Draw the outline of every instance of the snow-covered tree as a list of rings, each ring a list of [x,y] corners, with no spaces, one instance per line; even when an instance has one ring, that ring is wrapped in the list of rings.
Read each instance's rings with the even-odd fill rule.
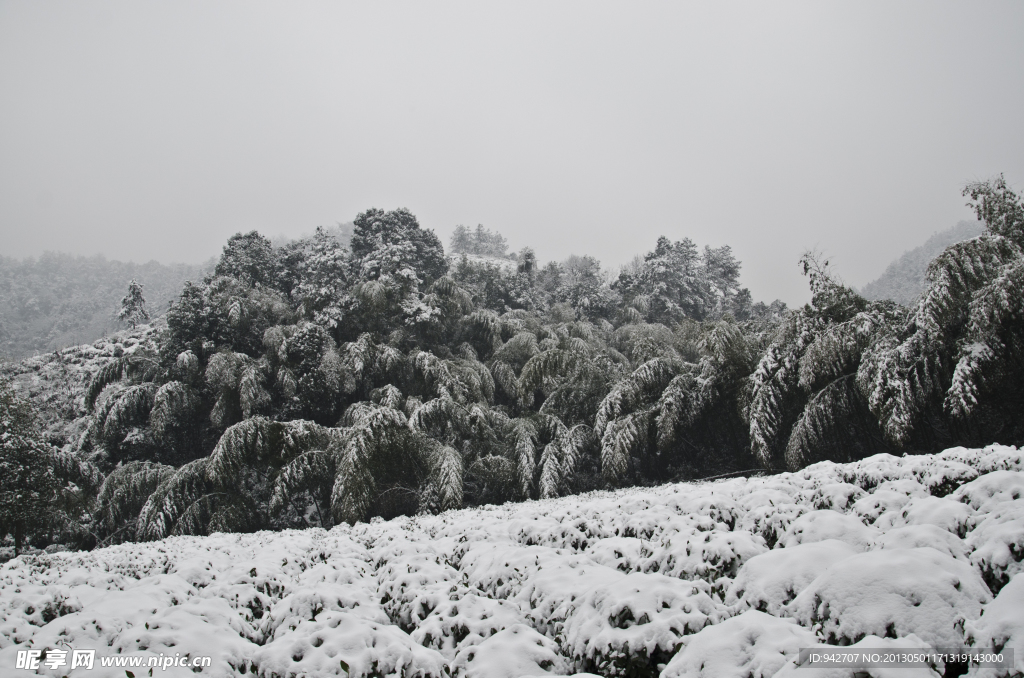
[[[618,296],[611,288],[598,260],[589,256],[580,256],[572,255],[559,266],[559,276],[552,294],[554,300],[568,303],[575,313],[576,319],[586,319],[611,318]]]
[[[359,263],[361,278],[375,280],[386,276],[401,275],[407,269],[417,278],[428,285],[445,273],[448,266],[441,243],[431,230],[421,228],[415,216],[404,207],[388,212],[378,209],[371,209],[358,215],[355,220],[351,244],[352,254]]]
[[[187,286],[167,315],[168,330],[92,364],[83,395],[88,417],[77,424],[75,453],[53,456],[59,509],[69,516],[76,510],[99,540],[152,539],[172,534],[307,526],[448,509],[467,504],[555,496],[602,487],[703,477],[761,467],[795,469],[821,459],[847,460],[884,450],[928,449],[958,441],[1019,440],[1024,326],[1016,301],[1024,290],[1024,267],[1016,235],[1020,200],[1000,181],[967,187],[991,232],[947,249],[931,266],[929,289],[913,310],[864,299],[834,277],[825,263],[811,256],[802,261],[813,302],[798,310],[755,302],[738,284],[739,265],[728,247],[699,249],[692,241],[659,239],[656,249],[625,267],[613,286],[595,259],[580,256],[542,266],[528,247],[508,262],[461,259],[449,273],[439,241],[406,210],[364,212],[354,224],[350,250],[327,230],[276,249],[260,234],[236,235],[226,246],[215,276]],[[461,229],[459,247],[503,246],[489,231]],[[84,461],[86,457],[110,473],[102,489]],[[90,490],[64,492],[75,473]]]
[[[904,322],[904,312],[892,302],[868,302],[834,278],[826,261],[808,253],[801,261],[804,273],[808,276],[812,293],[812,304],[792,313],[779,328],[751,377],[751,393],[747,411],[752,451],[762,464],[768,467],[797,469],[821,458],[848,459],[887,449],[875,420],[868,412],[869,398],[858,378],[864,360],[870,363],[877,337],[890,333]]]
[[[1001,178],[967,185],[964,191],[979,219],[985,221],[986,234],[952,245],[930,264],[928,274],[929,286],[912,311],[908,324],[899,331],[880,338],[857,378],[888,438],[896,445],[907,445],[920,436],[950,440],[969,440],[984,430],[986,438],[1011,439],[1021,431],[1013,413],[1019,412],[1022,349],[1021,342],[1022,320],[1019,301],[1024,265],[1024,203]]]
[[[150,317],[145,308],[145,301],[142,286],[134,278],[129,285],[127,293],[121,300],[121,306],[118,315],[118,319],[128,324],[133,329],[139,324],[148,321]]]
[[[96,499],[95,522],[99,545],[105,545],[135,540],[138,516],[142,508],[156,489],[174,473],[174,467],[145,461],[133,461],[117,467],[105,478]]]
[[[968,204],[975,212],[979,221],[982,221],[991,233],[1005,237],[1024,247],[1024,200],[1008,187],[1002,174],[988,181],[967,183],[962,194],[971,198]]]
[[[63,541],[78,546],[89,546],[86,522],[89,502],[100,481],[100,475],[95,467],[70,453],[56,449],[44,440],[33,404],[18,393],[7,378],[0,377],[0,537],[11,535],[16,552],[20,552],[26,544],[34,542],[39,545]]]
[[[276,274],[273,247],[271,241],[254,230],[247,233],[237,233],[230,237],[215,268],[215,275],[234,278],[248,285],[274,285]]]
[[[13,536],[16,553],[20,552],[27,540],[54,527],[54,507],[59,485],[53,469],[53,452],[40,437],[31,404],[19,396],[7,379],[0,379],[0,534]]]
[[[658,240],[654,250],[623,269],[615,286],[622,293],[625,304],[650,321],[670,324],[686,318],[699,320],[722,313],[728,301],[738,290],[739,263],[732,254],[728,246],[716,249],[706,247],[702,255],[689,237],[674,243],[662,235]]]
[[[1012,269],[1021,262],[1022,250],[1012,241],[999,235],[987,234],[951,246],[930,265],[928,274],[930,285],[910,314],[907,324],[896,331],[879,335],[867,353],[857,378],[872,410],[892,444],[899,446],[908,445],[918,429],[928,420],[930,427],[950,425],[942,420],[944,399],[950,412],[966,414],[974,409],[985,365],[996,366],[1001,360],[991,360],[998,355],[1012,358],[1013,344],[1008,345],[1010,352],[1004,353],[1002,333],[1013,327],[1013,303],[1005,313],[999,308],[1000,294],[1010,292],[1015,280]]]
[[[319,226],[314,236],[308,244],[303,261],[300,281],[293,294],[301,300],[304,315],[316,323],[333,330],[341,323],[348,294],[352,265],[349,252],[341,246],[337,239]]]

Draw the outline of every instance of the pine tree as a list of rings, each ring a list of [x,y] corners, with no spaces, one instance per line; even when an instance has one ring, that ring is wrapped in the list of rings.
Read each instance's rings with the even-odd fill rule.
[[[505,239],[500,233],[491,231],[481,225],[477,226],[475,230],[471,230],[463,225],[457,225],[450,240],[449,251],[454,254],[467,254],[503,258],[507,256],[507,243]]]
[[[145,300],[143,294],[142,286],[134,279],[130,282],[126,296],[122,298],[120,310],[118,314],[118,319],[129,324],[133,330],[138,324],[148,321],[150,317],[145,308]]]

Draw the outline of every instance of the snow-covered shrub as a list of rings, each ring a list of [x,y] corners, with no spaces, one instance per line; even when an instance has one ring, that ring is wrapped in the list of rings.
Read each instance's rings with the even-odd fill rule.
[[[931,456],[937,459],[958,461],[968,465],[982,475],[988,474],[998,470],[1021,470],[1024,466],[1024,451],[997,444],[991,444],[982,449],[975,449],[960,447],[953,447]]]
[[[443,600],[447,600],[454,585],[461,581],[460,574],[445,562],[435,549],[412,540],[404,540],[400,537],[376,553],[379,565],[377,575],[382,603],[393,623],[407,631],[415,629]]]
[[[963,538],[972,526],[972,518],[975,512],[971,507],[963,503],[944,498],[930,496],[928,497],[915,497],[905,504],[901,511],[890,513],[888,523],[893,527],[931,524]]]
[[[852,484],[843,482],[844,483],[830,483],[816,489],[811,501],[814,507],[818,509],[829,509],[837,511],[846,511],[858,500],[866,494],[864,490]]]
[[[566,649],[579,668],[609,676],[633,676],[656,675],[655,666],[668,660],[678,648],[682,636],[693,633],[727,616],[724,608],[697,585],[659,574],[632,573],[621,577],[613,583],[595,588],[574,604],[565,625],[564,642]]]
[[[1024,616],[1024,575],[1016,575],[1002,589],[992,602],[986,607],[980,619],[966,623],[966,636],[972,646],[981,651],[1001,652],[1009,647],[1014,650],[1014,670],[1020,674],[1024,674]],[[1009,672],[985,669],[977,675],[1009,675]]]
[[[460,587],[451,593],[450,599],[443,600],[422,620],[411,635],[417,643],[439,650],[449,661],[465,648],[477,645],[493,635],[515,626],[524,624],[528,621],[518,606],[507,600],[489,598],[465,587]]]
[[[788,547],[827,540],[839,540],[860,551],[866,550],[879,534],[877,529],[864,524],[854,516],[827,510],[820,510],[808,513],[795,520],[789,527],[781,542],[784,547]]]
[[[642,560],[647,552],[644,540],[633,537],[610,537],[596,542],[585,551],[592,559],[601,564],[626,572],[637,571]]]
[[[1017,470],[998,470],[985,475],[958,488],[951,498],[964,503],[976,510],[989,508],[1004,502],[1016,500],[1024,496],[1024,472]]]
[[[782,488],[756,487],[745,496],[739,499],[747,510],[737,527],[761,537],[769,548],[773,548],[785,534],[791,523],[814,507],[796,503],[791,493]]]
[[[321,614],[317,619],[305,620],[256,651],[254,657],[260,678],[282,678],[295,675],[328,676],[378,676],[393,675],[414,676],[418,678],[441,678],[447,676],[447,664],[439,653],[416,643],[398,627],[375,622],[345,611],[329,611]]]
[[[203,597],[183,579],[174,575],[155,575],[123,589],[107,589],[100,598],[92,597],[82,610],[63,616],[44,626],[19,646],[36,649],[57,648],[62,644],[77,648],[94,648],[106,654],[128,654],[146,657],[183,655],[212,657],[213,663],[204,673],[214,676],[232,676],[243,670],[251,669],[253,652],[258,648],[248,639],[244,622],[225,599]],[[125,675],[123,669],[106,675]],[[12,654],[5,666],[14,666]]]
[[[977,525],[964,541],[972,552],[971,559],[993,592],[997,592],[1016,574],[1024,570],[1024,500],[1017,499],[997,506],[979,520]]]
[[[965,619],[977,619],[981,614],[982,606],[991,600],[991,595],[978,573],[968,564],[927,547],[923,548],[872,551],[853,555],[831,566],[798,595],[787,607],[787,612],[803,624],[816,630],[831,644],[851,644],[869,635],[897,638],[913,633],[935,647],[957,647],[963,644],[962,632],[957,626]]]
[[[782,619],[756,610],[751,610],[715,625],[708,626],[699,632],[684,639],[684,646],[667,665],[660,678],[770,678],[785,665],[788,658],[798,653],[799,649],[817,644],[815,634],[791,620]]]
[[[879,488],[873,492],[862,497],[854,503],[852,510],[857,515],[867,524],[873,524],[883,515],[898,511],[910,501],[911,497],[905,493],[890,489]]]
[[[197,675],[316,676],[464,676],[549,675],[585,670],[606,676],[764,675],[815,676],[937,676],[944,669],[798,669],[794,648],[840,644],[892,649],[937,646],[1011,647],[1024,657],[1019,619],[1024,499],[1014,497],[1021,478],[1021,455],[1013,448],[992,447],[916,457],[878,456],[849,465],[827,463],[776,476],[606,492],[316,529],[172,538],[82,552],[24,555],[0,567],[0,667],[13,666],[18,650],[53,648],[62,643],[107,654],[150,656],[210,655],[214,663]],[[930,490],[929,478],[967,477],[957,464],[974,465],[988,470],[941,498]],[[123,678],[124,669],[97,670],[89,674]]]
[[[963,462],[950,459],[937,459],[933,457],[912,466],[911,471],[920,484],[928,489],[929,493],[935,497],[945,497],[966,483],[975,480],[979,474],[978,470]]]
[[[529,675],[566,675],[570,665],[559,653],[557,644],[525,624],[516,624],[491,636],[477,645],[470,646],[460,651],[452,664],[454,674],[462,678],[516,678]]]
[[[965,543],[954,534],[935,525],[925,524],[906,526],[892,529],[881,534],[872,544],[872,549],[885,549],[931,547],[953,558],[969,562],[968,548]]]
[[[893,468],[900,469],[900,458],[885,453],[868,457],[852,464],[846,465],[840,472],[841,476],[845,482],[856,485],[867,492],[871,492],[885,481],[893,479]]]
[[[752,558],[740,570],[726,594],[725,602],[755,609],[776,616],[786,616],[785,606],[831,566],[857,553],[859,549],[835,538],[772,550]]]
[[[699,579],[714,585],[721,577],[734,577],[741,564],[768,549],[760,535],[753,535],[745,531],[705,530],[691,528],[665,537],[662,543],[650,546],[650,556],[641,561],[641,571],[655,572],[690,580]]]

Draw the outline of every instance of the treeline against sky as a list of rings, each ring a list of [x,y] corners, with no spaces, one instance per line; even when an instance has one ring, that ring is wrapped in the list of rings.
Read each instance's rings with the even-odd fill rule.
[[[615,276],[585,255],[541,266],[529,248],[509,257],[503,237],[482,228],[457,230],[449,250],[407,210],[369,210],[356,217],[348,244],[326,231],[276,247],[256,231],[231,237],[211,276],[185,285],[166,316],[167,330],[111,359],[91,377],[78,413],[82,432],[59,451],[25,433],[21,450],[50,470],[35,480],[41,496],[38,514],[2,519],[17,541],[58,542],[88,546],[171,535],[328,525],[413,513],[759,470],[797,469],[820,460],[848,461],[876,453],[934,451],[958,444],[1021,443],[1024,264],[1024,205],[1000,178],[964,189],[987,231],[978,237],[948,246],[928,267],[928,287],[913,307],[866,299],[831,276],[827,263],[808,254],[801,263],[814,296],[798,310],[755,302],[738,284],[740,265],[729,249],[661,238]]]

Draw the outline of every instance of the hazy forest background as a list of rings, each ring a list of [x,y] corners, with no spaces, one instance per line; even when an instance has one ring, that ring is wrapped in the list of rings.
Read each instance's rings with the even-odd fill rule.
[[[161,315],[178,296],[185,281],[198,282],[215,268],[216,261],[212,259],[201,264],[163,264],[153,261],[142,264],[109,260],[100,255],[89,257],[68,255],[60,252],[48,252],[37,258],[17,259],[0,255],[0,359],[18,361],[33,355],[79,344],[91,343],[124,327],[118,320],[119,303],[129,282],[134,279],[143,285],[148,310],[155,317]],[[948,245],[977,236],[984,230],[980,223],[964,221],[947,230],[938,232],[920,246],[908,251],[889,265],[883,274],[859,290],[869,300],[889,299],[906,306],[911,306],[924,289],[927,265]],[[482,248],[466,239],[467,229],[450,244],[449,254],[477,254]],[[329,229],[343,246],[347,246],[353,226],[350,222]],[[280,247],[288,241],[281,239],[273,242]]]

